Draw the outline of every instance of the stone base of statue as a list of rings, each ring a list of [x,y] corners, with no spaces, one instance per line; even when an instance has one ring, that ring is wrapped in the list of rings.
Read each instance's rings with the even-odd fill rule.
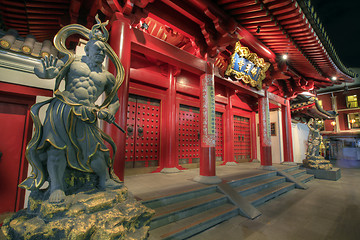
[[[146,207],[134,199],[132,195],[125,186],[120,187],[116,189],[107,189],[103,191],[93,188],[92,184],[87,184],[94,176],[91,174],[82,173],[82,176],[67,176],[67,185],[71,188],[82,183],[84,184],[80,191],[74,194],[67,194],[64,201],[55,204],[43,199],[49,198],[47,190],[37,191],[33,191],[30,195],[27,209],[21,210],[8,219],[4,221],[2,231],[8,239],[74,239],[78,240],[87,239],[102,240],[115,239],[147,239],[150,220],[155,211]]]
[[[341,170],[338,168],[333,168],[333,167],[329,160],[324,159],[322,156],[310,156],[312,157],[307,157],[303,162],[303,166],[307,168],[306,170],[308,175],[309,174],[314,175],[315,178],[335,181],[341,178]]]
[[[306,171],[307,175],[308,174],[314,175],[315,178],[320,179],[336,181],[341,178],[341,169],[339,168],[333,168],[329,170],[317,169],[313,169],[307,168]]]

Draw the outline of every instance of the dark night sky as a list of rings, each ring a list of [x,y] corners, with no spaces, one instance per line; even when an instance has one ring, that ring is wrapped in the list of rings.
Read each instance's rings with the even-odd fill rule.
[[[319,16],[320,19],[323,24],[328,35],[338,55],[343,63],[347,67],[353,67],[360,68],[360,0],[311,0],[311,2]]]

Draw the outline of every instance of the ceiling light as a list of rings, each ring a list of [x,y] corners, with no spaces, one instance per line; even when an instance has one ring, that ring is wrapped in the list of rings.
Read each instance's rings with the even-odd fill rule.
[[[283,60],[287,60],[288,59],[288,55],[287,54],[283,54],[282,57]]]
[[[314,94],[308,91],[303,91],[305,92],[300,93],[301,95],[308,96],[316,96]]]
[[[337,77],[336,76],[332,76],[331,79],[332,81],[336,81],[337,79]]]

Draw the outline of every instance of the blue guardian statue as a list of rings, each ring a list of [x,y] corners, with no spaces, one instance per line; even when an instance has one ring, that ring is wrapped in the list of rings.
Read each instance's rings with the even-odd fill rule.
[[[135,239],[144,240],[148,238],[149,224],[155,212],[137,201],[113,172],[113,159],[116,150],[115,145],[111,138],[100,129],[97,124],[99,118],[116,125],[114,116],[120,106],[117,92],[123,80],[124,70],[117,56],[107,43],[108,33],[105,27],[107,23],[101,23],[97,17],[97,23],[91,30],[76,24],[68,25],[61,29],[54,39],[54,46],[66,56],[65,60],[59,60],[52,56],[42,59],[42,64],[35,68],[35,73],[39,78],[50,79],[56,78],[55,85],[54,97],[44,102],[38,103],[32,106],[31,113],[35,127],[34,135],[27,147],[26,154],[28,160],[32,167],[32,173],[20,186],[27,189],[32,190],[28,202],[28,207],[19,211],[4,221],[1,230],[7,239],[47,239],[51,240],[66,239],[97,239],[101,240],[116,239]],[[79,34],[88,39],[85,49],[86,56],[76,56],[65,47],[66,38],[73,34]],[[117,73],[115,77],[101,67],[106,54],[114,64]],[[48,105],[44,123],[40,122],[39,111],[44,105]],[[97,106],[95,102],[103,92],[106,96],[101,106]],[[64,79],[66,88],[60,92],[59,85]],[[48,189],[40,189],[46,180],[50,185]],[[106,142],[112,147],[108,148]]]
[[[113,171],[113,160],[110,156],[110,151],[104,142],[108,142],[112,147],[113,152],[112,156],[115,156],[115,145],[111,138],[98,127],[98,118],[114,124],[114,116],[119,107],[119,101],[117,95],[117,91],[123,80],[123,68],[116,55],[106,42],[108,38],[108,32],[105,27],[108,22],[102,24],[97,17],[98,23],[90,30],[80,25],[75,24],[62,28],[54,39],[54,44],[58,50],[66,55],[65,60],[59,60],[53,56],[42,58],[42,64],[34,69],[35,73],[39,78],[48,79],[56,78],[55,89],[55,97],[47,101],[35,104],[31,110],[35,126],[35,133],[27,148],[26,156],[32,167],[32,174],[19,186],[31,190],[40,188],[46,180],[50,182],[50,193],[49,202],[57,203],[62,201],[65,197],[64,186],[64,175],[66,167],[83,172],[94,173],[98,176],[97,186],[101,189],[118,187],[122,184]],[[86,56],[76,56],[65,47],[65,41],[68,36],[77,33],[89,39],[85,47]],[[104,69],[102,65],[106,55],[113,61],[117,71],[116,77]],[[39,121],[39,109],[46,104],[49,104],[43,124]],[[104,91],[107,97],[101,106],[96,106],[95,102]],[[65,80],[65,91],[58,90],[61,80]]]

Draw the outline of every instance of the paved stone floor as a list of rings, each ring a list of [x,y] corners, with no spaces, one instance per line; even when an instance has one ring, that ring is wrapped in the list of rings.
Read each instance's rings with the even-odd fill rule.
[[[231,240],[235,239],[260,240],[354,240],[360,240],[360,169],[342,168],[342,177],[337,181],[315,179],[307,183],[309,190],[296,189],[282,195],[264,204],[258,208],[263,214],[254,220],[250,220],[240,216],[235,217],[203,232],[189,239],[194,240]],[[160,196],[173,194],[185,190],[202,187],[203,185],[193,181],[192,178],[198,174],[198,169],[193,169],[173,174],[155,173],[150,179],[147,174],[130,176],[125,179],[125,184],[134,195],[140,199],[146,200]],[[217,175],[226,180],[258,170],[258,164],[250,163],[236,166],[225,166],[217,167]],[[284,165],[273,165],[278,168],[284,168]]]
[[[261,216],[254,220],[250,220],[240,216],[235,217],[189,239],[192,240],[231,239],[264,240],[353,240],[360,240],[360,169],[342,169],[342,178],[335,182],[333,181],[315,179],[308,183],[309,189],[305,190],[296,189],[284,194],[277,198],[269,201],[258,208],[262,213]]]
[[[309,189],[305,190],[296,189],[282,195],[264,204],[258,208],[263,214],[254,220],[250,220],[240,216],[235,217],[203,232],[189,239],[194,240],[230,240],[234,239],[265,240],[360,240],[360,169],[342,168],[342,178],[337,181],[332,181],[315,179],[308,183]],[[169,195],[188,190],[205,187],[204,185],[191,180],[200,173],[198,169],[191,169],[177,173],[167,174],[160,173],[125,176],[125,184],[132,193],[140,200],[146,200],[162,196]],[[235,166],[217,166],[217,176],[225,180],[234,179],[261,171],[258,163],[248,163]],[[273,165],[280,169],[287,166],[281,165]]]
[[[178,172],[179,173],[153,173],[125,176],[125,184],[132,193],[140,200],[147,200],[163,196],[170,195],[193,189],[201,188],[209,186],[194,181],[193,178],[199,175],[199,169],[197,168]],[[223,180],[228,181],[246,176],[250,176],[267,170],[259,170],[260,164],[258,163],[242,163],[235,166],[216,166],[216,175],[220,177]],[[275,168],[282,169],[289,166],[277,164]]]

